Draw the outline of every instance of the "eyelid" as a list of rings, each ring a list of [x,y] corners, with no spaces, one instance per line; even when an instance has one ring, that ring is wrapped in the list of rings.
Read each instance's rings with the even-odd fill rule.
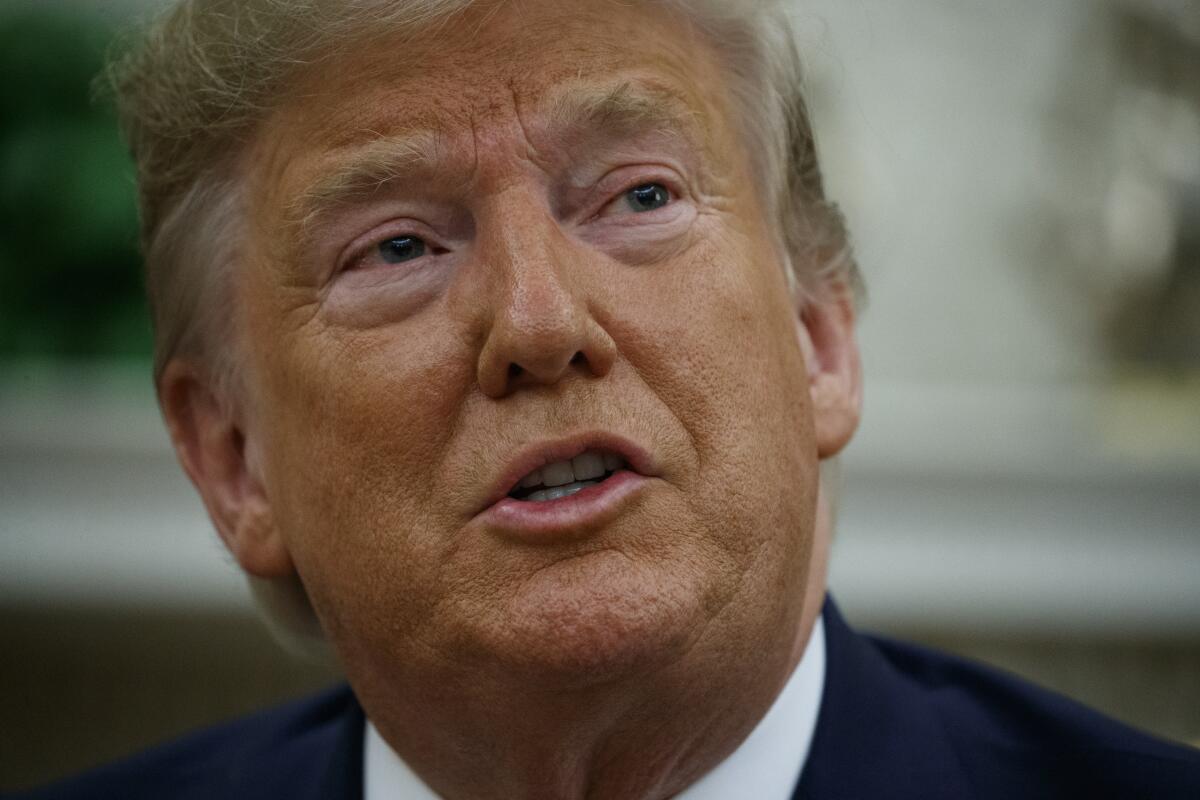
[[[394,219],[376,226],[366,233],[356,238],[342,250],[342,254],[336,262],[336,274],[360,268],[360,264],[382,243],[398,238],[413,238],[422,240],[427,245],[427,254],[412,260],[416,262],[446,249],[427,226],[410,219]]]
[[[628,177],[616,178],[610,175],[601,180],[598,185],[600,195],[603,199],[598,208],[588,217],[594,219],[600,217],[613,203],[621,201],[628,192],[639,187],[652,184],[662,185],[671,195],[671,202],[664,209],[687,197],[686,183],[674,170],[666,167],[642,167],[618,171],[623,173],[628,172]],[[656,213],[651,211],[640,214],[644,215]]]

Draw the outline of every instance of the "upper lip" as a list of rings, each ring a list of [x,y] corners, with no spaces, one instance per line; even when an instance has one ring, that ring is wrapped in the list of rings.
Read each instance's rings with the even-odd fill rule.
[[[587,451],[600,451],[614,454],[622,458],[630,470],[647,477],[657,476],[657,467],[649,453],[644,449],[626,438],[607,432],[595,431],[565,438],[532,444],[524,448],[509,462],[500,476],[491,487],[483,506],[484,510],[507,497],[520,480],[531,472],[548,464],[571,459]]]

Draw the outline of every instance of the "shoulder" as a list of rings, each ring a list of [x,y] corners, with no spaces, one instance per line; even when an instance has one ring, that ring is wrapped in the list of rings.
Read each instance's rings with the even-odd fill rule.
[[[875,637],[865,637],[907,688],[933,710],[964,771],[980,789],[980,796],[992,796],[995,787],[1003,786],[1010,797],[1113,797],[1200,798],[1200,751],[1165,742],[1109,718],[1063,696],[1041,688],[996,669],[914,645]]]
[[[845,623],[831,599],[825,605],[826,657],[825,685],[812,746],[795,797],[810,800],[875,797],[958,800],[967,796],[976,800],[1048,800],[1154,798],[1158,800],[1200,799],[1200,752],[1162,741],[1107,718],[1066,698],[989,667],[913,645],[856,633]]]
[[[13,800],[65,800],[102,798],[184,800],[219,797],[234,800],[314,796],[314,787],[320,784],[341,741],[362,731],[362,712],[349,688],[342,686],[305,699],[206,729],[111,765],[104,766],[52,786],[14,797]]]

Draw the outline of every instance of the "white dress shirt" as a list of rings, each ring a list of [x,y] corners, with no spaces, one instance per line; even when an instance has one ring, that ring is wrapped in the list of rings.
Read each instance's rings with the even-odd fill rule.
[[[816,725],[824,683],[826,662],[823,620],[818,617],[801,661],[768,712],[738,749],[697,782],[678,795],[674,800],[728,800],[740,798],[759,800],[790,800],[808,755]],[[366,725],[364,753],[364,800],[438,800],[438,796],[400,759],[368,720]]]

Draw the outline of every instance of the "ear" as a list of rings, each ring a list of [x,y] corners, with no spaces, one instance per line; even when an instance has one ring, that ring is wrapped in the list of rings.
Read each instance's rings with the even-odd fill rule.
[[[268,578],[288,576],[294,573],[292,561],[273,519],[269,500],[265,492],[254,442],[235,418],[231,403],[221,403],[210,383],[195,366],[177,358],[168,363],[159,382],[159,395],[165,419],[179,460],[198,491],[221,538],[244,570],[254,576]]]
[[[838,283],[818,298],[807,300],[798,311],[797,330],[809,373],[809,383],[819,458],[824,459],[837,455],[849,442],[859,423],[862,397],[861,363],[855,335],[856,318],[853,292],[848,286]]]

